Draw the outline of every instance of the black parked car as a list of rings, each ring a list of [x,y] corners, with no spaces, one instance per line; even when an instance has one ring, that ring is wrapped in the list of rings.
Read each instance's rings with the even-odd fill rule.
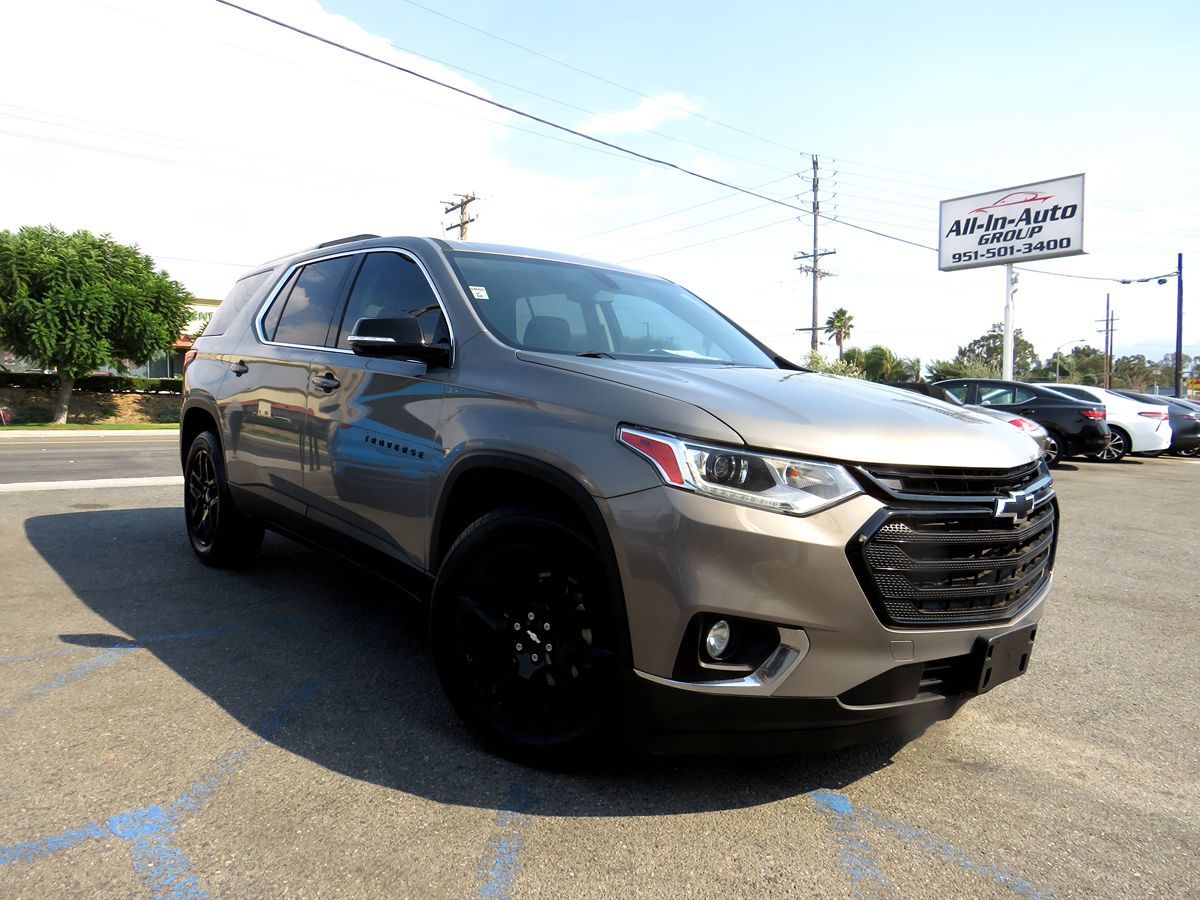
[[[1172,429],[1172,439],[1168,452],[1192,457],[1200,450],[1200,413],[1191,402],[1172,397],[1142,393],[1128,390],[1119,390],[1115,392],[1142,402],[1168,406],[1170,424]],[[1138,455],[1159,456],[1163,451]]]
[[[934,384],[963,403],[998,408],[1030,419],[1045,427],[1053,444],[1046,458],[1050,466],[1057,466],[1065,456],[1100,452],[1106,446],[1110,437],[1104,405],[1079,401],[1044,386],[996,379],[951,379]]]

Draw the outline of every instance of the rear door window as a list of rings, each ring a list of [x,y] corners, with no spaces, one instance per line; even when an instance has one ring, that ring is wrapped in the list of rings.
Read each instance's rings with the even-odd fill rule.
[[[965,384],[958,384],[945,387],[945,392],[961,402],[966,403],[969,390],[969,385]]]
[[[979,385],[979,404],[986,406],[1005,406],[1018,404],[1033,400],[1037,397],[1033,392],[1026,389],[1009,385],[984,383]]]
[[[263,322],[264,337],[273,342],[313,347],[320,347],[326,344],[333,315],[338,303],[345,278],[357,257],[344,256],[308,264],[294,276],[276,299]],[[273,317],[276,307],[280,307],[277,323]]]

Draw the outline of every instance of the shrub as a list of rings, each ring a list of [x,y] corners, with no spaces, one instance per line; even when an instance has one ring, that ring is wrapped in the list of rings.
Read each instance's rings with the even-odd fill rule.
[[[182,378],[149,378],[113,375],[91,375],[76,379],[74,386],[76,390],[85,390],[106,393],[165,393],[182,394]],[[0,387],[24,388],[57,391],[59,387],[58,375],[38,373],[8,373],[0,372]]]
[[[16,423],[28,423],[32,424],[49,423],[53,418],[53,409],[49,406],[37,404],[31,404],[14,409],[14,418]]]

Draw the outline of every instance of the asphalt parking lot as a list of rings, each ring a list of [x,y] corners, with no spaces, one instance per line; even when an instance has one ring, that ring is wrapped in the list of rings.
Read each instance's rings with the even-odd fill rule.
[[[1200,895],[1200,702],[1194,514],[1200,506],[1200,467],[1182,459],[1133,459],[1113,466],[1074,461],[1056,474],[1064,518],[1055,586],[1029,675],[975,700],[916,740],[812,756],[634,759],[581,775],[525,769],[494,757],[474,743],[440,696],[418,614],[372,577],[270,535],[257,567],[243,574],[208,571],[194,562],[184,539],[177,485],[18,490],[10,482],[36,480],[0,448],[0,896],[476,896],[1189,897]],[[165,443],[139,473],[154,476],[176,450]]]

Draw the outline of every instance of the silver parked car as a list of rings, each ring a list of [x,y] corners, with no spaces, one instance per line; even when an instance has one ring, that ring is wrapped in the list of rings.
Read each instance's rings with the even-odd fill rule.
[[[655,750],[826,748],[920,729],[976,695],[1025,672],[1051,579],[1058,515],[1051,478],[1035,444],[1015,428],[938,401],[795,367],[683,288],[662,278],[544,251],[418,238],[357,237],[313,248],[253,271],[239,281],[187,358],[181,430],[187,534],[200,561],[218,566],[246,562],[257,550],[265,527],[364,561],[428,604],[432,650],[443,686],[458,713],[490,744],[524,760],[561,762],[618,742]]]

